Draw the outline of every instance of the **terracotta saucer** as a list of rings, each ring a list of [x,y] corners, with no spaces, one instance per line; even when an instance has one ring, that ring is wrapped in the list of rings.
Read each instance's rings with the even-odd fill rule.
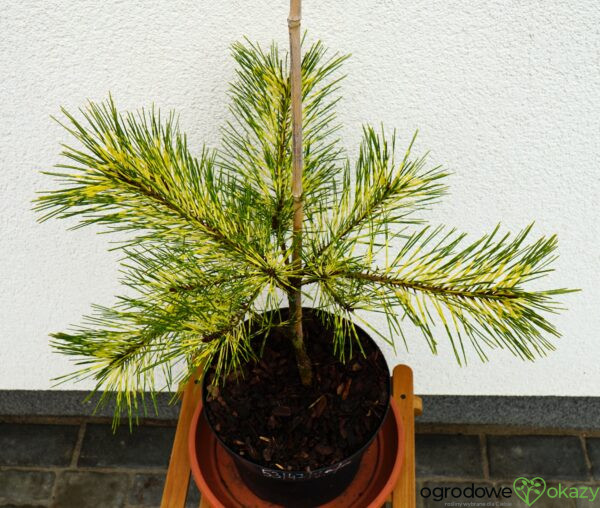
[[[282,508],[282,506],[266,502],[258,497],[248,489],[241,479],[233,462],[227,451],[220,445],[207,423],[205,418],[201,418],[202,404],[200,403],[195,412],[190,429],[189,443],[190,463],[193,476],[203,496],[210,504],[212,508]],[[380,508],[392,492],[400,473],[404,452],[404,429],[395,400],[391,399],[391,408],[377,436],[364,454],[358,473],[347,489],[334,500],[321,506],[321,508]]]

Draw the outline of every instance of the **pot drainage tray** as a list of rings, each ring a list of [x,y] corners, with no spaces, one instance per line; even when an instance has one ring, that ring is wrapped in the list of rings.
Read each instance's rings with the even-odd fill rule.
[[[378,434],[364,454],[357,474],[347,489],[335,499],[321,506],[321,508],[378,508],[383,505],[392,489],[399,474],[404,453],[404,432],[396,403],[392,398],[391,408]],[[266,502],[255,495],[242,481],[233,460],[220,444],[204,419],[198,410],[191,427],[191,432],[196,426],[197,438],[197,446],[196,453],[191,453],[190,462],[193,475],[202,492],[213,508],[282,508],[282,506]]]

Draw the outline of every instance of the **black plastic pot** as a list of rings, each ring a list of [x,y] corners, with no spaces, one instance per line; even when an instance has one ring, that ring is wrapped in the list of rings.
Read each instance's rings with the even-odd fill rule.
[[[303,508],[317,506],[326,503],[341,494],[353,480],[359,468],[363,455],[379,431],[389,411],[389,395],[391,391],[390,377],[388,372],[388,389],[387,406],[378,427],[360,449],[350,456],[339,462],[332,465],[309,472],[305,471],[287,471],[270,468],[241,456],[224,442],[215,430],[206,414],[207,410],[202,412],[203,416],[219,442],[232,458],[242,479],[251,491],[266,501],[292,508]],[[355,325],[361,341],[370,341],[376,345],[372,338],[363,330]],[[203,402],[204,408],[209,408],[206,401],[207,393],[206,383],[203,387]],[[304,312],[312,312],[309,308]]]

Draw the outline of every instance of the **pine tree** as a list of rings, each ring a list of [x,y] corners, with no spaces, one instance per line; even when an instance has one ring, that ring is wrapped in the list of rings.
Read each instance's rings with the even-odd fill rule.
[[[116,394],[117,412],[138,413],[145,392],[156,394],[155,371],[163,371],[169,387],[189,376],[198,365],[213,361],[221,378],[258,355],[250,341],[277,324],[262,311],[279,309],[298,292],[335,332],[332,347],[342,360],[348,358],[356,337],[353,322],[360,323],[393,344],[394,336],[406,341],[405,322],[418,328],[435,354],[440,334],[447,336],[459,364],[467,361],[467,344],[484,361],[490,348],[505,348],[528,361],[554,348],[547,337],[560,335],[545,315],[561,309],[554,297],[570,290],[532,291],[524,285],[547,274],[555,258],[556,236],[530,240],[531,225],[514,237],[497,229],[473,242],[454,230],[423,224],[417,213],[437,201],[445,192],[446,171],[412,155],[413,142],[398,156],[394,134],[365,125],[357,159],[352,162],[341,147],[335,110],[339,100],[340,68],[347,57],[329,53],[320,41],[310,46],[302,57],[303,155],[301,246],[299,258],[294,259],[294,200],[292,194],[292,97],[287,59],[273,44],[268,51],[248,41],[233,45],[232,53],[237,65],[237,77],[230,87],[231,119],[223,128],[221,148],[192,152],[174,114],[164,116],[154,108],[134,113],[119,113],[112,97],[100,104],[91,102],[76,116],[64,110],[60,121],[76,143],[63,148],[65,162],[49,173],[61,182],[60,188],[42,193],[35,205],[42,219],[78,217],[78,227],[96,224],[106,231],[124,232],[129,240],[121,243],[123,284],[129,288],[113,307],[96,306],[82,325],[69,332],[52,334],[55,349],[75,358],[80,368],[64,379],[93,378],[104,395]],[[383,334],[359,316],[363,310],[384,313],[390,333]]]

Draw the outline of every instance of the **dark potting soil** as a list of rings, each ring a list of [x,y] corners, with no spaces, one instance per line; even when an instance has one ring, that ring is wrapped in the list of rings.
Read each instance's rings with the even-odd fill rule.
[[[308,353],[313,363],[313,385],[307,388],[301,384],[287,327],[273,328],[266,340],[262,357],[259,361],[248,364],[224,383],[212,385],[214,371],[208,370],[205,381],[207,385],[206,414],[214,429],[222,440],[241,456],[270,468],[288,470],[313,470],[340,462],[362,448],[369,440],[382,422],[389,400],[389,372],[381,352],[368,336],[359,330],[364,356],[355,345],[353,357],[342,364],[333,355],[333,335],[310,312],[305,312],[304,330]]]

